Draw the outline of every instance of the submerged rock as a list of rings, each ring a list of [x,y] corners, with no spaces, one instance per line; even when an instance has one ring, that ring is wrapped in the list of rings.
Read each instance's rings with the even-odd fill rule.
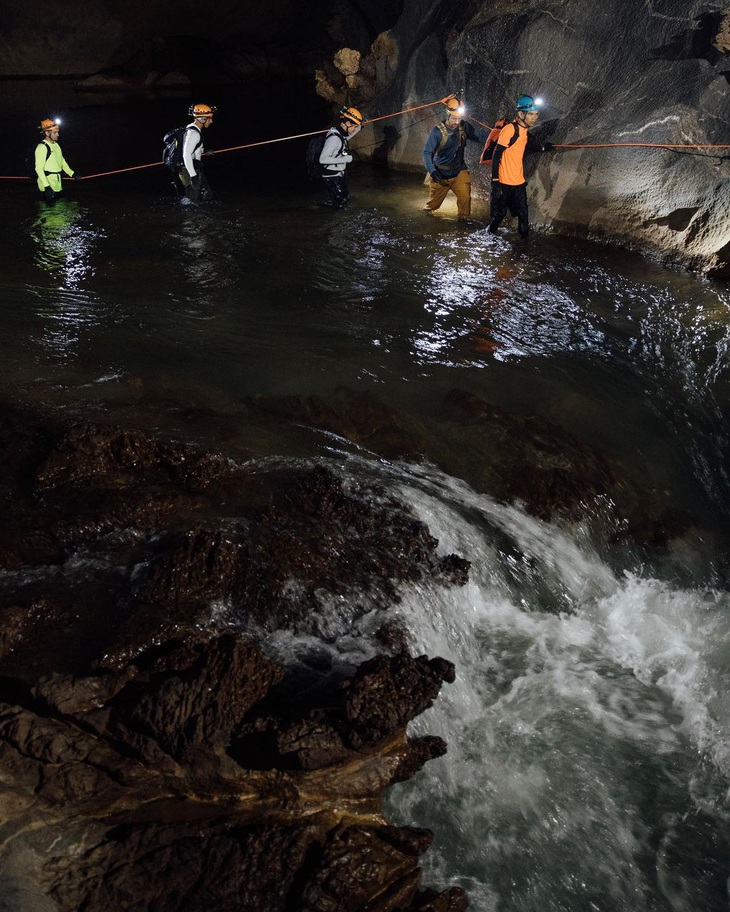
[[[425,421],[394,410],[369,393],[358,393],[342,387],[329,397],[275,397],[246,400],[249,410],[257,416],[320,428],[340,436],[380,457],[417,462],[428,458],[450,475],[465,480],[474,490],[506,503],[518,503],[529,513],[541,519],[564,524],[586,523],[604,538],[656,552],[692,528],[692,518],[678,512],[668,513],[652,500],[651,493],[623,473],[622,468],[560,426],[542,417],[513,415],[478,395],[454,388],[446,395],[441,415]],[[444,557],[440,569],[453,579],[463,578],[460,558]]]

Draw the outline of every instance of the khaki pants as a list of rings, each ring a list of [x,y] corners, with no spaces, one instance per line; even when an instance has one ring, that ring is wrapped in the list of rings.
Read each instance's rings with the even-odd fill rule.
[[[453,178],[445,178],[443,183],[438,183],[429,177],[429,198],[425,208],[432,211],[439,209],[450,189],[457,198],[458,218],[468,218],[471,213],[471,184],[469,171],[465,169],[460,172]]]

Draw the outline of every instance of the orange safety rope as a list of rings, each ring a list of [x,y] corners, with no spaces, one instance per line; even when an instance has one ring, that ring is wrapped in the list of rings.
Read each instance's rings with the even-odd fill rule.
[[[566,144],[554,144],[553,149],[610,148],[626,147],[639,148],[692,149],[730,149],[730,144],[672,144],[627,142],[628,143]],[[208,153],[210,155],[246,149],[313,136],[327,132],[328,128],[321,130],[308,132],[235,146]],[[367,120],[363,126],[404,114],[440,104],[458,96],[452,94],[436,101],[406,108],[392,113]],[[161,161],[83,176],[85,180],[150,168],[163,164]],[[470,120],[490,131],[495,128],[470,115],[464,115]],[[28,176],[0,176],[0,180],[28,180]]]
[[[624,143],[582,144],[554,144],[554,148],[603,148],[626,147],[660,148],[671,149],[729,149],[730,145],[726,144],[676,144],[628,142]]]
[[[270,144],[313,136],[327,132],[329,128],[325,129],[240,145],[217,150],[207,154],[211,155],[263,146]],[[437,101],[411,107],[379,117],[367,120],[362,126],[372,123],[442,103],[456,96],[450,95]],[[154,167],[164,163],[160,161],[153,163],[93,174],[84,176],[83,180],[106,176]],[[0,180],[27,180],[28,177],[0,176]]]
[[[478,124],[486,129],[486,130],[491,131],[494,127],[484,123],[476,118],[472,116],[467,114],[466,118]]]

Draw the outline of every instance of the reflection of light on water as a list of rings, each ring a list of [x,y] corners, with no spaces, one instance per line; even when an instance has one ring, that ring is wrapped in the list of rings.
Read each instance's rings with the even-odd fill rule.
[[[316,263],[316,287],[331,296],[339,308],[345,302],[357,305],[375,301],[388,292],[393,274],[400,265],[400,258],[404,256],[402,239],[397,235],[396,226],[388,217],[362,212],[343,221],[334,219],[327,243]]]
[[[36,265],[45,271],[54,274],[66,288],[77,288],[94,272],[90,263],[90,255],[94,244],[104,234],[88,226],[88,212],[79,206],[78,202],[61,199],[52,207],[39,203],[39,212],[30,233],[38,247],[35,259]]]
[[[214,202],[185,212],[186,220],[167,235],[167,244],[182,253],[181,264],[185,277],[198,290],[212,291],[231,288],[239,282],[241,277],[241,259],[245,252],[251,227],[242,217],[231,220],[229,216],[221,219]]]
[[[75,201],[62,199],[51,207],[39,203],[39,211],[29,233],[37,247],[34,264],[53,277],[57,284],[53,291],[44,291],[38,312],[44,321],[44,332],[38,343],[41,348],[60,358],[68,358],[75,353],[84,327],[96,324],[100,318],[87,292],[80,291],[85,282],[94,274],[91,259],[96,244],[105,234],[89,225],[89,213]]]
[[[103,319],[105,315],[98,312],[97,302],[86,294],[77,294],[72,291],[60,290],[38,308],[39,314],[44,320],[44,332],[38,342],[39,346],[56,357],[67,358],[75,355],[84,330],[89,330]]]
[[[485,355],[500,360],[530,356],[549,356],[557,352],[595,348],[604,342],[604,333],[589,321],[583,308],[566,293],[548,281],[536,283],[525,278],[525,269],[504,263],[502,246],[492,249],[486,239],[472,234],[468,248],[454,242],[437,256],[427,280],[424,309],[433,315],[434,325],[420,330],[412,342],[418,361],[477,367],[483,363]]]

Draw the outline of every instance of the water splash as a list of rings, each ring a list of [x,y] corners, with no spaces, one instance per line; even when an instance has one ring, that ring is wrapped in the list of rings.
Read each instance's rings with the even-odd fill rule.
[[[440,477],[429,491],[429,472],[421,472],[415,484],[401,489],[447,550],[456,549],[472,561],[472,581],[462,589],[432,591],[424,587],[407,593],[398,611],[413,637],[415,651],[442,655],[457,663],[457,680],[413,726],[413,733],[438,733],[450,744],[448,756],[429,765],[415,782],[393,789],[389,810],[399,820],[431,827],[437,833],[428,878],[459,883],[471,892],[476,909],[642,910],[719,908],[725,892],[722,855],[730,841],[727,801],[730,776],[727,657],[730,646],[730,598],[723,592],[676,589],[664,582],[634,574],[617,575],[592,551],[590,544]],[[497,542],[506,534],[541,573],[516,580]],[[544,611],[544,587],[554,591],[552,611]],[[687,860],[705,852],[700,868]]]

